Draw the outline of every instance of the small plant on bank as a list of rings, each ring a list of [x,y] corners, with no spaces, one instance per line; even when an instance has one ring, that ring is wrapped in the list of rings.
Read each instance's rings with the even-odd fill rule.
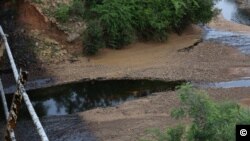
[[[177,140],[181,139],[191,141],[235,141],[235,128],[236,124],[250,124],[250,114],[249,109],[242,108],[237,103],[229,102],[217,103],[210,99],[208,95],[204,92],[193,88],[190,84],[186,85],[182,85],[178,91],[180,102],[180,106],[172,111],[171,116],[177,119],[184,118],[188,118],[192,121],[183,129],[181,127],[171,128],[167,129],[168,132],[164,132],[158,131],[156,135],[155,132],[150,132],[153,137],[152,141],[163,141],[161,137],[164,136],[166,141],[172,141],[173,137]]]
[[[84,2],[81,0],[73,0],[70,6],[69,11],[70,15],[77,16],[75,17],[80,17],[82,20],[84,18],[85,12]]]
[[[183,126],[179,125],[173,128],[167,129],[166,129],[163,131],[162,131],[159,129],[149,129],[145,131],[149,134],[150,134],[154,141],[182,141],[184,132],[185,132],[185,127]],[[151,141],[153,140],[147,139],[142,139],[139,141]]]
[[[66,22],[69,18],[69,11],[70,7],[68,5],[64,4],[60,4],[55,11],[55,15],[54,13],[56,19],[60,21],[61,22]]]
[[[129,44],[134,41],[135,37],[135,33],[134,29],[132,25],[132,21],[133,13],[132,15],[133,5],[130,6],[123,2],[124,1],[114,0],[104,0],[102,5],[96,5],[96,7],[91,10],[97,16],[101,23],[101,25],[103,29],[103,37],[105,41],[106,47],[117,49]]]
[[[89,21],[88,24],[87,28],[84,32],[83,41],[84,45],[84,53],[87,55],[95,55],[98,51],[99,49],[104,47],[103,34],[102,28],[99,21],[95,20],[91,21]]]

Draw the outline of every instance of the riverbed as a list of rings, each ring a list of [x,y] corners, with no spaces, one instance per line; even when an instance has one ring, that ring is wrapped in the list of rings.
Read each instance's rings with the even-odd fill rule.
[[[170,35],[167,43],[135,43],[122,50],[114,50],[104,49],[97,56],[88,58],[80,57],[74,62],[67,61],[57,64],[42,64],[46,71],[36,72],[31,74],[31,78],[35,79],[37,74],[41,74],[44,78],[52,78],[54,84],[59,84],[66,83],[88,79],[92,80],[99,79],[105,80],[116,79],[155,79],[167,81],[184,80],[206,85],[207,82],[224,82],[241,79],[243,77],[250,76],[249,67],[250,69],[250,58],[247,52],[242,51],[242,42],[248,42],[248,36],[249,30],[248,26],[243,25],[230,21],[219,16],[208,25],[208,29],[204,33],[201,28],[194,25],[190,27],[180,36],[174,34]],[[73,115],[61,115],[63,110],[59,110],[58,115],[49,115],[42,118],[42,123],[51,140],[83,140],[87,138],[92,138],[88,140],[119,140],[126,141],[136,140],[145,135],[144,130],[148,128],[162,128],[175,125],[175,123],[185,123],[188,121],[176,121],[172,119],[169,114],[172,108],[178,106],[178,99],[175,91],[162,92],[156,91],[151,92],[158,92],[135,100],[124,101],[110,107],[105,106],[82,112],[78,111],[70,113]],[[219,101],[228,100],[233,100],[241,103],[247,105],[250,97],[248,94],[250,88],[213,89],[209,88],[204,90],[210,92],[211,97]],[[34,129],[30,129],[24,136],[22,130],[32,126],[31,121],[27,119],[19,122],[16,132],[20,140],[27,140],[30,138],[37,138]],[[201,43],[189,50],[179,51],[188,47],[202,38],[206,39]],[[75,100],[74,94],[69,95],[69,100]],[[138,90],[134,89],[131,94],[136,94]],[[53,103],[49,98],[45,98],[49,103]],[[63,91],[56,94],[63,93]]]

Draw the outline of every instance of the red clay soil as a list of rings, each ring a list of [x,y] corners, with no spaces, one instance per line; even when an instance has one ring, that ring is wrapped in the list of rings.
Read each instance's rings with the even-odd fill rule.
[[[25,26],[26,29],[33,30],[39,30],[45,35],[55,40],[60,43],[67,45],[68,45],[66,41],[67,36],[64,32],[59,30],[55,24],[48,20],[36,6],[27,1],[26,1],[20,0],[22,1],[18,1],[18,22]]]

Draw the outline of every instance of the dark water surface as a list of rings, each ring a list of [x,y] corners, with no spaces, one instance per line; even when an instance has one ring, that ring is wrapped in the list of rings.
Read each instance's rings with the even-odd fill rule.
[[[178,86],[184,83],[184,81],[164,82],[165,81],[149,80],[109,80],[105,81],[91,81],[78,83],[74,83],[42,89],[32,90],[28,92],[28,93],[36,111],[40,117],[46,116],[57,115],[65,115],[84,111],[98,107],[102,107],[115,106],[129,100],[132,100],[141,97],[150,95],[154,92],[158,92],[170,90],[175,90],[176,86]],[[22,107],[20,114],[20,118],[25,118],[29,117],[26,109]],[[8,94],[8,101],[10,101],[12,96]],[[3,119],[2,111],[0,114],[2,119]],[[0,105],[0,109],[2,110],[2,105]]]

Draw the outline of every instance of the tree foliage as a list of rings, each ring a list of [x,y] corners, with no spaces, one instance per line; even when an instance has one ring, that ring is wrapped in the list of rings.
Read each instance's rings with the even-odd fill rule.
[[[103,42],[105,42],[102,39],[103,35],[101,26],[100,27],[100,22],[98,20],[94,20],[89,22],[87,27],[86,32],[84,32],[83,40],[84,44],[84,53],[87,55],[92,55],[96,54],[98,50],[104,46]]]
[[[64,4],[60,4],[55,11],[54,15],[55,13],[55,18],[61,22],[66,22],[68,20],[69,16],[69,9],[70,9],[68,5]]]
[[[174,109],[171,114],[176,119],[187,117],[191,119],[191,123],[182,130],[180,130],[185,132],[177,132],[175,128],[170,128],[166,130],[169,131],[175,130],[174,134],[170,132],[158,132],[158,134],[152,134],[157,137],[166,136],[166,141],[170,141],[169,137],[173,137],[178,140],[182,138],[185,140],[192,141],[235,141],[235,128],[236,124],[250,124],[250,114],[249,110],[241,107],[237,104],[232,102],[227,102],[217,103],[210,99],[206,93],[195,89],[189,84],[181,87],[178,91],[180,102],[180,107]],[[158,139],[160,138],[155,138],[156,141],[162,141]]]
[[[115,49],[120,48],[132,42],[136,39],[144,40],[165,41],[169,32],[174,31],[180,34],[185,27],[191,23],[205,23],[209,21],[213,16],[213,0],[205,0],[207,1],[199,0],[97,0],[91,1],[85,0],[85,17],[86,21],[94,20],[98,19],[103,30],[104,43],[106,47],[115,48]]]
[[[103,37],[105,41],[106,46],[108,47],[117,49],[132,42],[134,38],[134,30],[131,23],[133,15],[132,10],[133,7],[125,4],[124,1],[120,0],[104,0],[102,5],[97,5],[94,9],[93,7],[92,12],[96,13],[97,17],[100,17],[98,18],[101,22],[101,25],[103,29]]]
[[[69,14],[77,17],[84,18],[85,12],[86,11],[84,6],[84,2],[81,0],[73,0],[70,6],[69,10]]]

